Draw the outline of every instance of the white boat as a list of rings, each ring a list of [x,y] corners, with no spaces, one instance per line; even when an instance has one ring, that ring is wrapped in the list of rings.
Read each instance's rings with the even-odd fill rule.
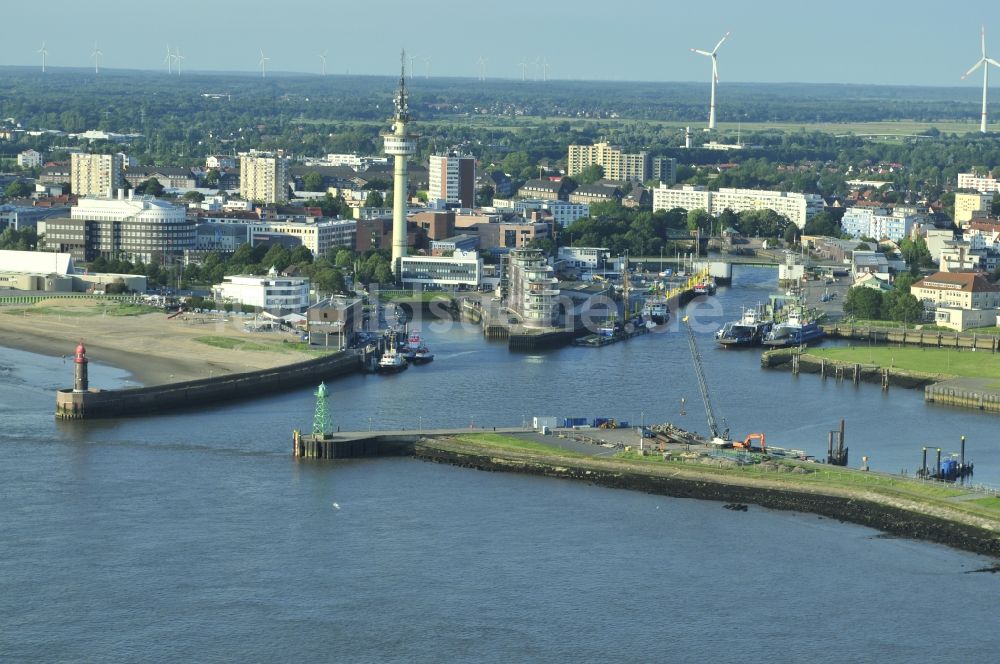
[[[383,353],[376,366],[376,373],[396,373],[404,370],[409,366],[403,355],[398,352],[395,348],[390,348]]]
[[[643,318],[652,323],[658,325],[666,324],[670,318],[670,310],[666,298],[659,296],[647,298],[644,304],[642,312]]]

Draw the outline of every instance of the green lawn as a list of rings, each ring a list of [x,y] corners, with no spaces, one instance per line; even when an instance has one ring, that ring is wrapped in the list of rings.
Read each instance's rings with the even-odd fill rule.
[[[270,342],[252,341],[240,338],[220,336],[201,336],[193,338],[196,342],[219,348],[246,351],[266,351],[283,353],[292,352],[297,352],[316,355],[324,355],[330,353],[326,349],[314,348],[305,343],[276,341]]]
[[[856,363],[896,368],[908,371],[951,377],[962,377],[1000,379],[1000,355],[979,351],[938,348],[872,346],[858,345],[850,347],[813,348],[808,351],[809,355],[852,364]]]
[[[555,446],[539,443],[535,441],[502,434],[486,433],[477,433],[475,434],[463,434],[450,437],[456,441],[478,445],[525,451],[537,452],[572,457],[580,457],[584,455]]]
[[[35,315],[50,316],[81,317],[89,317],[105,315],[112,316],[134,316],[163,311],[154,307],[125,303],[115,301],[104,304],[99,303],[80,306],[60,306],[56,305],[40,306],[36,305],[27,307],[3,308],[3,312],[10,315],[29,316]]]

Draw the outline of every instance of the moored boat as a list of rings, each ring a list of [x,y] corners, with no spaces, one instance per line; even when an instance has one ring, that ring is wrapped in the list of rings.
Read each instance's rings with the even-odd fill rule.
[[[825,335],[825,331],[814,320],[804,317],[800,312],[791,312],[786,320],[773,326],[772,330],[762,341],[763,345],[771,347],[784,347],[801,345],[822,339]]]
[[[657,296],[646,299],[642,312],[642,317],[656,325],[662,325],[667,323],[670,318],[670,310],[666,298],[660,296]]]
[[[404,356],[395,349],[391,347],[383,353],[376,365],[376,373],[396,373],[404,370],[409,366]]]
[[[771,318],[762,307],[745,309],[740,320],[727,322],[716,334],[716,342],[725,347],[747,347],[760,345],[772,328],[773,324]]]

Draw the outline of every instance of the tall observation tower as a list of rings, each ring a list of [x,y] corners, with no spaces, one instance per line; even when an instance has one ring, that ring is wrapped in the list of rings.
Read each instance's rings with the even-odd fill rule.
[[[405,82],[405,50],[401,54],[401,74],[398,92],[395,98],[395,114],[391,131],[382,132],[384,143],[385,153],[394,157],[393,223],[392,230],[392,269],[398,280],[400,273],[400,260],[407,254],[407,226],[406,221],[408,181],[408,158],[416,153],[418,135],[409,132],[407,126],[410,120]]]

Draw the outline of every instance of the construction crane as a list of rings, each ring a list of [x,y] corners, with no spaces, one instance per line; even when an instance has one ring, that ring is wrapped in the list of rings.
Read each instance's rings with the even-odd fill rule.
[[[700,392],[704,403],[710,433],[713,438],[713,442],[728,441],[729,437],[729,428],[719,431],[702,366],[701,358],[694,333],[688,321],[688,317],[686,315],[682,320],[686,330],[690,349]]]

